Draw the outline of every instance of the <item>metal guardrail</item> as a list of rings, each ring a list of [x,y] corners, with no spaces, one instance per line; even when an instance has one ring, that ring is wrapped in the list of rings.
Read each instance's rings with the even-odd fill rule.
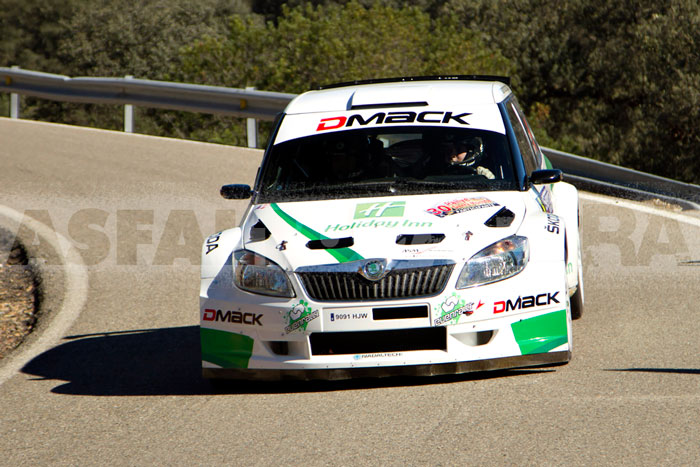
[[[71,102],[118,104],[125,106],[125,130],[134,117],[130,113],[131,105],[236,116],[248,119],[248,147],[256,147],[257,133],[254,119],[273,120],[296,95],[292,94],[222,87],[126,78],[72,78],[66,76],[4,67],[0,67],[0,92],[12,93],[11,106],[11,116],[19,119],[19,100],[15,95],[20,94],[55,100]],[[541,148],[555,166],[565,172],[567,179],[583,189],[630,198],[660,197],[680,204],[689,209],[700,209],[700,186],[688,184],[547,148]]]
[[[133,105],[147,107],[234,116],[248,119],[248,147],[257,147],[257,133],[255,120],[273,120],[296,95],[292,94],[212,86],[127,78],[105,78],[83,77],[72,78],[67,76],[5,67],[0,67],[0,92],[12,93],[10,117],[19,118],[19,99],[15,96],[19,94],[67,102],[102,104],[117,104],[125,106],[125,131],[133,131]]]
[[[66,76],[4,67],[0,67],[0,91],[27,95],[54,100],[73,102],[115,104],[128,104],[158,108],[227,115],[239,117],[271,120],[296,96],[292,94],[260,91],[253,90],[128,78],[100,78],[82,77],[72,78]]]
[[[554,166],[562,170],[566,175],[566,179],[580,188],[590,191],[609,194],[614,196],[637,199],[660,198],[679,205],[687,209],[700,209],[700,186],[686,183],[587,158],[548,148],[543,147],[542,151],[550,160]]]

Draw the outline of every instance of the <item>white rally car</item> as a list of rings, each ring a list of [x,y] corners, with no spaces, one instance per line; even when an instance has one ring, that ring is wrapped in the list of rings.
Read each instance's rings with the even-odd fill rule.
[[[300,379],[337,379],[361,376],[428,375],[557,364],[570,361],[572,345],[571,319],[582,314],[583,292],[577,189],[566,182],[543,155],[506,80],[498,77],[459,76],[378,80],[335,85],[296,96],[278,120],[253,187],[227,184],[220,190],[227,199],[252,199],[239,226],[211,235],[203,244],[200,304],[202,375],[207,378]]]

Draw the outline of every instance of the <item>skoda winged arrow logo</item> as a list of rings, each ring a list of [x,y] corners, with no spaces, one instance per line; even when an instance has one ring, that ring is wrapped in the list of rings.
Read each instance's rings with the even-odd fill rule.
[[[374,281],[380,280],[384,276],[386,272],[386,261],[379,259],[373,259],[365,262],[360,269],[359,272],[363,277],[369,280]]]

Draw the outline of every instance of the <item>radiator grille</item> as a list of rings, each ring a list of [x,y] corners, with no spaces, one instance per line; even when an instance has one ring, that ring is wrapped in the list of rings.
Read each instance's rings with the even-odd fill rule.
[[[411,298],[433,296],[442,292],[455,264],[441,264],[432,266],[400,269],[391,271],[381,279],[377,281],[369,281],[356,272],[326,272],[318,271],[297,273],[307,293],[312,299],[320,301],[347,301],[380,300]]]

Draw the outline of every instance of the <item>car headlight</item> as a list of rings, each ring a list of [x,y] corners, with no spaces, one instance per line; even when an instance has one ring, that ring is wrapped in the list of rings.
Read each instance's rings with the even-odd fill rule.
[[[234,283],[239,288],[253,293],[291,298],[295,296],[288,277],[280,266],[268,259],[249,250],[239,250],[234,252]]]
[[[511,236],[493,244],[485,248],[468,260],[463,268],[457,281],[456,288],[461,289],[496,282],[514,276],[524,269],[529,259],[529,249],[527,237]]]

